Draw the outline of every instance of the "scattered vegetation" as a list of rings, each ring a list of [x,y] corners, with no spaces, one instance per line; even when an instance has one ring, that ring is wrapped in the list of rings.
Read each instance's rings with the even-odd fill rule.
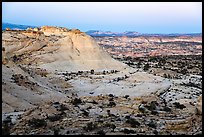
[[[97,128],[97,124],[92,122],[91,122],[87,123],[88,124],[84,127],[82,128],[87,131],[91,131]]]
[[[55,115],[48,116],[48,119],[52,122],[60,120],[62,117],[63,116],[59,114],[55,114]]]
[[[170,79],[174,78],[179,79],[180,79],[182,75],[194,74],[198,75],[202,75],[202,55],[168,55],[170,56],[166,56],[140,57],[117,57],[116,59],[120,60],[121,61],[134,68],[143,68],[144,71],[148,71],[150,73],[164,77]]]
[[[7,116],[6,119],[5,118],[2,122],[2,135],[10,135],[11,123],[11,117],[9,116]]]
[[[94,75],[94,70],[93,69],[90,71],[92,75],[93,73]]]
[[[40,119],[32,118],[32,119],[28,121],[28,125],[35,128],[38,128],[47,126],[47,123],[45,119]]]
[[[182,104],[179,103],[179,102],[175,102],[173,103],[176,108],[182,109],[186,108],[186,106]]]
[[[99,130],[98,132],[97,130],[97,134],[101,135],[105,135],[106,134],[103,130]]]
[[[130,127],[136,128],[134,127],[140,126],[140,124],[135,118],[131,118],[131,117],[127,119],[126,123],[130,124],[132,126]]]
[[[135,130],[125,128],[122,132],[124,132],[126,134],[133,134],[137,132],[135,131],[133,131]]]
[[[117,104],[113,101],[110,101],[108,105],[107,106],[111,107],[115,107],[116,105]]]
[[[149,127],[156,128],[157,127],[156,123],[152,120],[147,124]]]
[[[82,100],[79,98],[75,98],[71,101],[73,105],[77,105],[82,103]]]
[[[149,69],[150,67],[148,63],[144,65],[144,71],[150,70]]]

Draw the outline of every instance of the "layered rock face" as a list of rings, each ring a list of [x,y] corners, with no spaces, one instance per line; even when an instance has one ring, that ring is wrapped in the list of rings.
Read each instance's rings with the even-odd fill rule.
[[[116,68],[121,70],[125,65],[113,59],[104,51],[98,45],[93,38],[89,36],[77,29],[69,30],[65,28],[52,27],[48,26],[44,26],[39,29],[30,30],[24,31],[4,31],[2,34],[2,40],[3,46],[5,50],[2,58],[9,60],[15,56],[23,63],[28,64],[32,62],[31,66],[34,64],[51,71],[56,70],[63,71],[76,70],[76,71],[80,70],[101,69],[112,69]]]

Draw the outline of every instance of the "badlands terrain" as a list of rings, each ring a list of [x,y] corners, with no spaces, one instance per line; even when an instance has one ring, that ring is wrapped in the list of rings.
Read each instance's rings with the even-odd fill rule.
[[[154,34],[150,35],[143,35],[127,37],[128,36],[119,36],[121,37],[116,36],[94,37],[100,46],[101,46],[108,52],[114,56],[122,56],[129,57],[127,56],[136,57],[145,57],[154,56],[175,55],[202,55],[202,34],[193,34],[189,35],[185,34],[177,36],[176,34],[168,35],[161,35],[163,34],[157,35],[152,35]]]
[[[195,58],[190,67],[185,71],[178,65],[175,58],[165,59],[156,58],[149,61],[148,59],[120,58],[114,58],[100,46],[94,38],[77,29],[70,29],[59,27],[42,26],[44,27],[24,30],[6,30],[2,31],[2,128],[3,134],[22,135],[55,135],[59,134],[88,135],[96,134],[103,135],[129,134],[144,135],[164,135],[187,134],[191,135],[202,134],[202,64],[199,57]],[[173,65],[176,70],[169,70]],[[198,69],[192,69],[195,64]],[[187,58],[184,62],[189,60]]]

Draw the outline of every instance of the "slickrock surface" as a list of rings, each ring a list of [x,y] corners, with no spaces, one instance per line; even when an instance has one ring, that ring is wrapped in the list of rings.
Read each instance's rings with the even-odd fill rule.
[[[67,96],[66,101],[55,102],[45,103],[43,105],[27,110],[16,123],[11,130],[12,133],[20,135],[27,134],[40,134],[42,135],[47,134],[54,135],[52,134],[78,135],[85,134],[83,135],[97,134],[116,135],[116,134],[155,135],[165,135],[188,134],[199,134],[202,129],[202,116],[195,113],[194,106],[188,105],[187,108],[179,108],[173,104],[164,102],[161,98],[153,95],[137,97],[127,97],[129,96],[120,97],[109,94],[110,95],[88,96],[81,97],[73,96]],[[186,113],[187,109],[190,112]]]

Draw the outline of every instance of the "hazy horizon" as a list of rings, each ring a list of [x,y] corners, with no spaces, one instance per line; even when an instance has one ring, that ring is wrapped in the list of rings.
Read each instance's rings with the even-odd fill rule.
[[[71,28],[76,28],[81,30],[85,32],[91,30],[109,31],[116,32],[135,31],[141,33],[167,34],[176,33],[202,33],[202,2],[65,2],[67,3],[61,2],[18,2],[2,2],[2,22],[22,25],[39,26],[49,25],[50,26],[57,26]]]

